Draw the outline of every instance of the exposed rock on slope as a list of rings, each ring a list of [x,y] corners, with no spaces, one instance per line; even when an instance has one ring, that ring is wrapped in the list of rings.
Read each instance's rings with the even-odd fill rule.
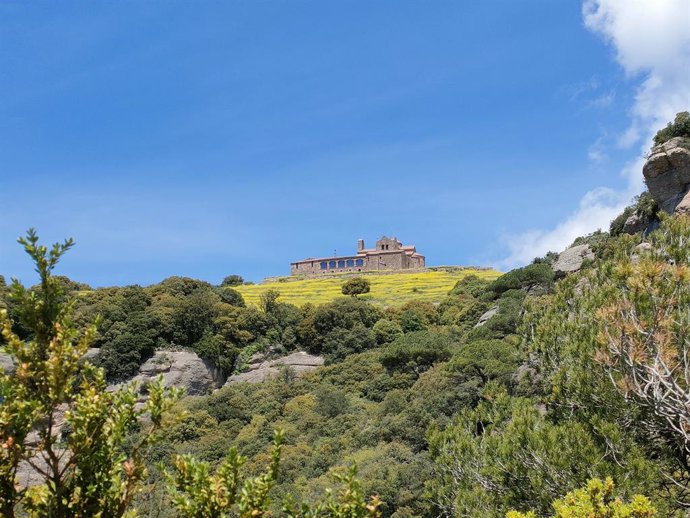
[[[11,356],[6,353],[0,352],[0,372],[11,374],[15,372],[16,367]]]
[[[553,265],[553,269],[557,276],[563,276],[569,273],[578,271],[581,267],[584,259],[594,259],[594,254],[591,247],[587,244],[570,247],[559,254],[558,258]]]
[[[206,394],[220,385],[213,367],[210,363],[203,360],[195,353],[190,351],[175,351],[159,350],[139,368],[139,374],[132,379],[142,386],[153,381],[161,374],[166,387],[173,386],[186,389],[186,395],[201,395]]]
[[[162,374],[165,387],[172,387],[185,388],[185,395],[205,395],[222,385],[222,380],[220,380],[214,368],[210,363],[203,360],[195,353],[190,351],[179,351],[157,350],[152,357],[140,366],[138,374],[126,383],[138,382],[142,395],[145,391],[145,386],[153,381]],[[121,385],[111,385],[108,390],[114,390]]]
[[[682,137],[675,137],[664,143],[653,148],[650,155],[645,164],[643,170],[645,181],[651,194],[661,209],[668,213],[681,212],[690,212],[690,138]]]
[[[305,352],[299,351],[283,357],[272,360],[262,361],[257,357],[254,358],[254,362],[248,365],[248,371],[231,376],[227,379],[227,384],[242,382],[256,383],[279,376],[281,367],[288,367],[298,376],[304,373],[312,370],[324,364],[323,357],[311,355]]]
[[[488,310],[483,314],[479,317],[477,324],[473,327],[475,328],[483,326],[489,320],[498,313],[499,309],[499,305],[495,305]]]

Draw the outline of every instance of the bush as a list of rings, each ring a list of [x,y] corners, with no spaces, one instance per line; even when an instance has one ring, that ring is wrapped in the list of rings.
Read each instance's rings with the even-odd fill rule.
[[[536,263],[520,268],[511,271],[498,278],[489,285],[488,290],[492,292],[497,296],[510,289],[523,289],[538,285],[551,289],[554,282],[554,273],[551,267],[545,263]]]
[[[374,325],[373,329],[374,335],[378,344],[384,344],[392,342],[399,336],[403,334],[403,329],[398,323],[387,319],[381,319]]]
[[[654,138],[654,145],[660,145],[675,137],[690,137],[690,113],[686,111],[677,113],[674,120],[671,124],[670,122],[664,129],[658,131]]]
[[[411,373],[418,375],[426,370],[436,363],[449,360],[450,354],[451,339],[446,334],[422,331],[409,333],[399,337],[385,348],[381,355],[380,361],[387,370]]]
[[[224,278],[221,284],[221,286],[225,287],[229,287],[241,285],[244,283],[244,278],[238,275],[229,275]]]
[[[216,292],[219,296],[222,302],[233,306],[242,307],[246,306],[245,302],[241,294],[236,290],[232,288],[228,287],[221,287],[216,290]]]

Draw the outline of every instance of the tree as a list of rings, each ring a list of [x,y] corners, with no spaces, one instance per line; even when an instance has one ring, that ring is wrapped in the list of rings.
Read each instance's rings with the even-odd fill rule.
[[[229,287],[236,286],[244,284],[244,278],[239,275],[229,275],[224,278],[221,284],[221,286],[225,287]]]
[[[72,240],[54,244],[50,250],[38,243],[38,235],[30,229],[26,237],[18,239],[35,264],[41,281],[35,292],[27,290],[17,280],[13,280],[11,296],[16,304],[18,318],[31,335],[23,341],[12,330],[12,324],[5,310],[0,311],[0,322],[7,352],[18,366],[14,375],[0,374],[0,487],[0,515],[13,518],[19,507],[30,516],[48,516],[56,518],[120,517],[125,515],[145,473],[143,456],[161,422],[163,414],[181,394],[177,391],[165,392],[161,380],[149,387],[149,397],[140,409],[134,387],[127,386],[113,392],[106,391],[104,372],[82,359],[94,337],[95,324],[82,333],[75,329],[71,320],[73,304],[65,300],[62,285],[51,274],[62,255],[73,246]],[[31,487],[19,483],[17,476],[20,468],[32,470],[41,482]],[[135,440],[127,436],[137,428],[142,430]],[[60,426],[60,414],[64,414],[64,426]]]
[[[261,310],[264,314],[270,314],[274,312],[278,304],[278,299],[280,296],[280,291],[272,288],[261,293],[260,297],[259,306]]]
[[[653,417],[656,433],[672,440],[676,449],[685,457],[685,466],[690,468],[690,319],[687,314],[690,303],[690,217],[666,218],[661,231],[657,232],[650,251],[640,253],[633,262],[631,257],[623,257],[612,265],[611,277],[593,285],[594,291],[612,294],[598,309],[596,316],[599,326],[597,359],[623,397],[647,409]]]
[[[380,319],[373,327],[374,335],[378,344],[384,344],[392,342],[399,336],[403,334],[402,327],[397,322],[386,319]]]
[[[625,482],[625,491],[647,487],[657,482],[658,474],[652,463],[639,456],[639,452],[625,444],[626,438],[621,430],[602,422],[596,423],[607,436],[602,440],[594,436],[586,425],[575,421],[554,423],[540,414],[533,401],[521,398],[511,398],[501,390],[490,387],[485,392],[486,399],[474,409],[463,409],[444,430],[434,425],[429,433],[429,442],[435,476],[428,481],[428,488],[441,516],[478,516],[496,518],[515,508],[535,509],[537,517],[549,513],[553,500],[585,483],[594,476],[614,478]]]
[[[624,503],[621,499],[614,496],[614,484],[612,478],[608,478],[604,481],[597,479],[590,479],[585,487],[569,492],[565,497],[554,502],[553,506],[555,511],[553,518],[653,518],[658,514],[647,497],[637,495],[633,496],[630,503]],[[507,513],[506,518],[537,518],[534,512],[521,513],[514,510]]]
[[[358,295],[365,294],[370,292],[370,284],[369,280],[362,277],[355,277],[345,282],[342,287],[342,291],[343,295],[349,295],[356,298]]]
[[[633,236],[620,236],[618,245],[611,251],[612,257],[597,269],[561,283],[552,302],[547,308],[531,311],[528,319],[533,351],[537,353],[553,394],[553,407],[567,415],[576,407],[580,413],[616,420],[630,429],[631,433],[652,452],[665,452],[676,465],[666,470],[666,478],[674,486],[687,488],[690,462],[690,322],[687,309],[690,305],[690,218],[662,216],[661,227],[650,236],[649,250],[643,251],[636,247],[638,242]],[[685,489],[677,497],[678,501],[690,502],[690,491]]]
[[[383,366],[389,371],[408,372],[417,376],[438,362],[447,361],[451,355],[450,351],[451,339],[445,334],[423,331],[417,331],[402,335],[386,346],[381,355],[380,360]]]

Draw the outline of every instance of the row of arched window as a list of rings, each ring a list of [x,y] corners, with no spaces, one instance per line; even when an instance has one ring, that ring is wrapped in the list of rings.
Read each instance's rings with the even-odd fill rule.
[[[356,266],[361,268],[363,265],[363,259],[357,259],[355,260],[351,259],[345,260],[336,260],[324,261],[320,262],[320,266],[321,270],[332,269],[347,268],[345,267],[351,268]]]

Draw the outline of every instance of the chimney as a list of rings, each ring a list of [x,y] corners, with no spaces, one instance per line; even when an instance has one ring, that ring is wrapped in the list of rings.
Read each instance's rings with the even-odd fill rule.
[[[362,251],[364,248],[364,241],[363,239],[359,239],[357,243],[357,248],[358,252]]]

